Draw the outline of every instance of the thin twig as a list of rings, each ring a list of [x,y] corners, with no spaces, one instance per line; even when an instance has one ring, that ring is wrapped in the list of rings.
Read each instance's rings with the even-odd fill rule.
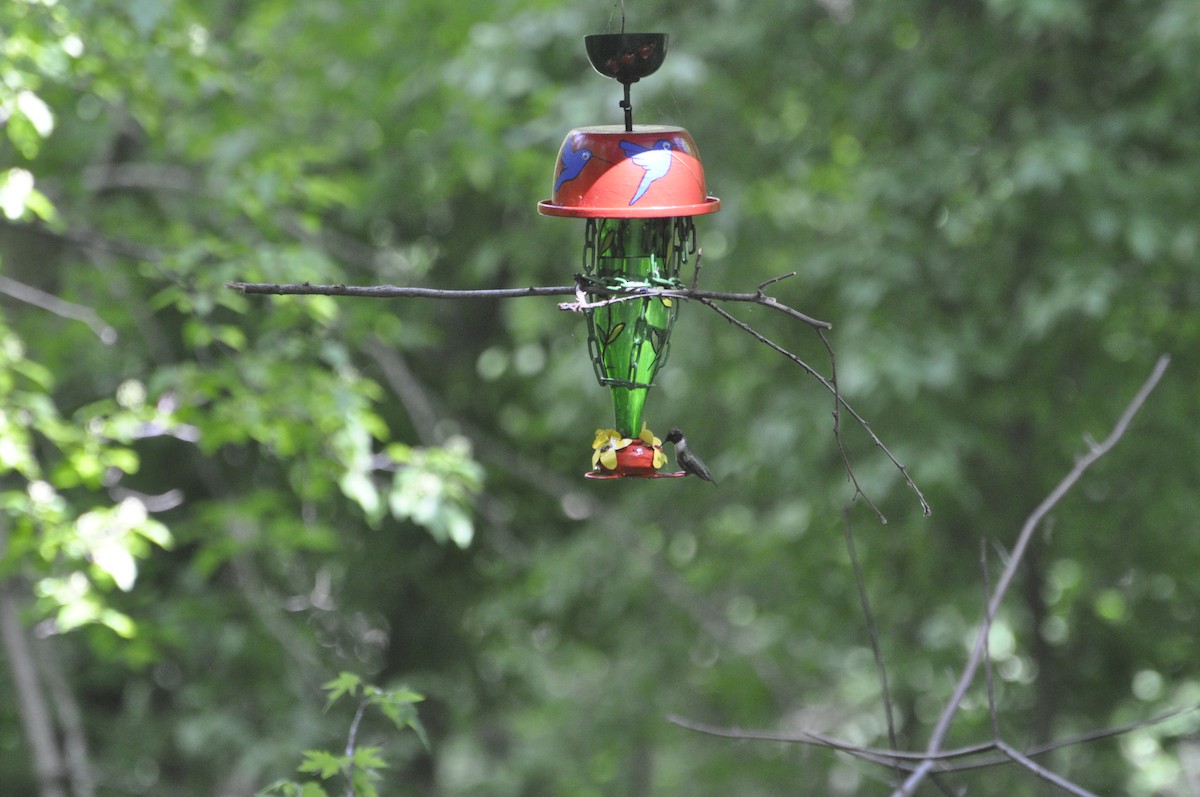
[[[856,411],[840,393],[836,385],[817,371],[798,356],[763,335],[749,325],[739,320],[711,301],[700,298],[700,302],[711,309],[731,324],[741,329],[769,348],[786,357],[798,365],[809,375],[817,380],[834,395],[841,407],[855,419],[868,435],[872,441],[888,458],[900,472],[906,483],[918,498],[925,516],[931,515],[931,509],[922,492],[909,475],[907,468],[894,455],[874,432],[867,421]],[[827,340],[825,344],[828,352],[830,347]]]
[[[923,493],[912,478],[906,465],[900,462],[875,434],[865,419],[843,399],[837,386],[833,383],[832,390],[838,402],[866,431],[873,442],[888,458],[897,469],[908,486],[918,497],[922,510],[923,516],[929,517],[933,512]],[[836,370],[836,358],[832,347],[823,331],[817,331],[830,359],[831,368]],[[872,502],[871,507],[882,517],[882,515]],[[869,498],[859,489],[860,494],[870,503]],[[854,480],[855,487],[858,488],[858,482]],[[854,474],[850,471],[852,478]],[[847,466],[849,472],[849,462]]]
[[[871,608],[862,569],[857,556],[850,516],[849,507],[843,510],[843,528],[848,553],[854,574],[862,611],[864,616],[881,687],[881,697],[883,701],[890,749],[894,751],[899,750],[886,669],[880,646],[877,628]]]
[[[993,733],[993,740],[998,742],[1002,739],[996,707],[992,660],[990,650],[990,630],[994,618],[986,611],[991,602],[991,596],[990,575],[988,569],[987,544],[986,539],[980,538],[980,562],[985,613],[984,621],[986,633],[981,634],[985,644],[984,659],[988,704]]]
[[[925,751],[892,750],[858,745],[817,733],[802,731],[787,732],[723,727],[699,722],[674,715],[667,717],[669,722],[683,728],[707,735],[734,740],[778,742],[828,748],[865,760],[914,772],[920,768],[930,772],[953,773],[992,767],[1009,763],[1012,759],[1006,755],[982,756],[997,750],[996,743],[989,741],[940,751],[931,755]],[[1127,724],[1083,733],[1025,750],[1022,755],[1032,758],[1063,748],[1117,736],[1145,727],[1150,727],[1200,709],[1200,705],[1193,705]]]
[[[1019,534],[1009,559],[997,583],[996,588],[986,608],[986,617],[994,617],[1004,598],[1036,530],[1046,516],[1062,499],[1089,468],[1093,464],[1115,446],[1160,380],[1170,360],[1167,354],[1158,359],[1150,375],[1121,415],[1108,436],[1098,444],[1090,446],[1086,454],[1079,458],[1071,470],[1027,518]],[[981,663],[988,625],[985,620],[958,683],[937,722],[926,751],[930,756],[938,752]],[[891,797],[909,797],[932,769],[932,758],[916,770]]]
[[[759,284],[756,289],[756,294],[761,297],[766,298],[764,294],[764,289],[770,285],[774,284],[795,276],[797,272],[793,271],[788,273],[771,278]]]
[[[811,732],[787,733],[718,727],[670,716],[670,722],[695,731],[726,738],[767,740],[825,747],[897,769],[909,770],[911,774],[893,793],[893,797],[911,796],[923,781],[941,774],[1013,762],[1076,797],[1093,797],[1086,789],[1034,762],[1031,758],[1061,747],[1112,736],[1165,721],[1200,707],[1192,706],[1131,724],[1095,731],[1021,752],[1001,739],[995,700],[988,641],[991,625],[1023,559],[1035,531],[1091,465],[1116,445],[1161,379],[1170,360],[1164,354],[1102,442],[1090,442],[1086,453],[1026,519],[1013,550],[1006,561],[995,591],[991,590],[987,569],[986,544],[982,550],[981,561],[984,573],[985,612],[970,657],[951,697],[938,720],[925,752],[897,751],[894,739],[890,750],[854,745]],[[944,751],[943,742],[981,663],[988,667],[988,698],[993,734],[992,741]],[[812,369],[789,352],[763,338],[764,343],[798,362],[811,373]],[[746,330],[743,324],[714,306],[729,321]],[[861,578],[861,570],[851,552],[857,578]],[[1000,753],[989,757],[978,758],[988,752]],[[846,538],[852,551],[852,536]],[[757,332],[747,329],[750,334],[761,337]]]
[[[441,442],[435,432],[439,418],[433,403],[418,382],[403,356],[392,347],[384,344],[377,336],[372,336],[363,343],[363,350],[373,359],[382,372],[385,380],[399,399],[405,410],[422,445],[432,446]]]
[[[707,735],[730,739],[792,743],[833,749],[874,763],[911,770],[914,761],[921,760],[921,753],[895,752],[877,748],[865,747],[811,732],[778,732],[729,728],[702,723],[675,715],[667,716],[668,722],[683,728]],[[988,745],[972,753],[987,752],[993,748]]]
[[[1118,726],[1082,733],[1054,742],[1043,744],[1026,751],[1028,756],[1039,756],[1049,752],[1078,744],[1105,739],[1124,734],[1145,727],[1153,726],[1192,712],[1200,711],[1200,704],[1171,710],[1147,719],[1135,721]]]
[[[758,332],[754,328],[731,315],[713,302],[706,299],[700,299],[701,304],[707,306],[731,324],[742,330],[773,350],[791,360],[798,365],[810,376],[816,379],[832,393],[836,394],[833,384],[826,378],[798,356]]]
[[[702,267],[702,248],[697,248],[697,254],[694,268],[693,277],[691,288],[694,293],[698,288],[698,284]]]
[[[985,611],[985,627],[982,634],[984,641],[984,662],[989,714],[992,726],[994,745],[1003,755],[1031,772],[1036,776],[1080,797],[1088,797],[1092,794],[1076,784],[1037,764],[1029,756],[1018,751],[1003,740],[996,705],[993,667],[990,649],[990,629],[995,618]],[[987,541],[980,539],[980,559],[984,602],[985,608],[991,605],[990,575],[988,568]]]
[[[1144,727],[1150,727],[1188,713],[1200,710],[1200,705],[1193,705],[1122,725],[1090,731],[1031,748],[1023,752],[1030,758],[1041,756],[1053,751],[1080,744],[1119,736]],[[1002,764],[1009,760],[1007,756],[979,758],[971,761],[940,766],[938,771],[947,772],[957,772],[990,767]]]
[[[353,776],[354,770],[354,758],[357,732],[369,701],[365,694],[360,700],[355,714],[349,729],[345,751],[347,774],[347,797],[355,797],[355,788]]]
[[[1043,767],[998,738],[995,743],[997,748],[1012,760],[1042,779],[1077,797],[1097,797],[1099,796]]]
[[[113,327],[105,322],[93,308],[68,301],[7,277],[0,276],[0,292],[20,301],[50,312],[61,317],[85,323],[106,346],[115,343],[117,339],[117,332]]]
[[[833,432],[836,445],[842,459],[847,479],[853,484],[856,499],[860,495],[868,505],[875,513],[882,525],[886,525],[888,521],[884,514],[862,488],[851,464],[841,436],[841,408],[842,400],[837,375],[835,354],[823,331],[818,330],[819,335],[826,350],[830,365],[830,375],[829,382],[832,388],[834,403],[833,414]]]
[[[832,324],[811,317],[780,302],[773,297],[757,293],[749,294],[710,292],[701,291],[692,296],[682,298],[710,299],[720,301],[726,301],[753,302],[781,312],[810,326],[821,329],[832,329]]]

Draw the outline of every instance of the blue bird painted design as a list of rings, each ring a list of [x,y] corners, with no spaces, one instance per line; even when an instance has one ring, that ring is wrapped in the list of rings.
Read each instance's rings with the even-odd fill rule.
[[[672,147],[671,143],[664,139],[660,139],[650,149],[633,142],[625,141],[619,142],[620,147],[631,160],[645,171],[643,178],[629,205],[633,205],[643,197],[653,182],[665,176],[669,171],[672,161],[671,151]]]
[[[593,154],[588,148],[564,150],[561,159],[562,167],[554,187],[555,194],[564,183],[575,179],[580,175]]]

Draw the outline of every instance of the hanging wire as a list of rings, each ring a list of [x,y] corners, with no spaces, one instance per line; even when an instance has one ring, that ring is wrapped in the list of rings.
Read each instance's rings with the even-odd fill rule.
[[[625,34],[625,5],[624,0],[619,0],[619,3],[614,3],[613,11],[610,15],[609,24],[609,28],[611,29],[614,15],[615,16],[618,5],[619,5],[621,18],[621,26],[620,33]]]

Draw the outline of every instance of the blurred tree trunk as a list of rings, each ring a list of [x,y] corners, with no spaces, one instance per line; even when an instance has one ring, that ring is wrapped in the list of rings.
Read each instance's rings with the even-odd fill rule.
[[[25,736],[31,749],[40,797],[69,797],[66,789],[67,773],[63,756],[57,741],[51,715],[39,680],[31,649],[18,615],[18,600],[12,579],[0,586],[0,634],[12,679]]]

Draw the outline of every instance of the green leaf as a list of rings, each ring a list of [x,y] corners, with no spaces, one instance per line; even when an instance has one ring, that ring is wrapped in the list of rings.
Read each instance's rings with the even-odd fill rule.
[[[339,757],[327,751],[319,750],[309,750],[304,752],[302,763],[298,766],[297,771],[305,773],[316,773],[323,779],[329,779],[342,770],[346,762],[344,757]]]
[[[355,794],[359,797],[378,797],[378,791],[373,780],[371,771],[367,770],[356,770],[352,777],[352,781],[355,787]]]
[[[442,522],[445,528],[447,537],[459,547],[464,549],[469,547],[474,535],[474,527],[471,517],[468,512],[455,505],[445,505],[442,510]]]
[[[384,690],[374,687],[371,696],[371,703],[375,705],[396,704],[414,704],[425,700],[425,696],[403,687],[389,690]]]
[[[352,764],[358,767],[374,769],[381,769],[386,768],[390,765],[381,757],[381,750],[377,747],[362,747],[355,750],[352,759]]]
[[[376,522],[382,515],[384,507],[376,486],[367,474],[360,471],[348,470],[343,475],[339,481],[339,486],[344,494],[359,505],[366,516]]]
[[[256,797],[262,797],[275,794],[285,797],[328,797],[328,794],[322,786],[315,782],[309,782],[302,784],[285,780],[280,780],[275,782],[258,792]]]
[[[137,634],[137,627],[132,618],[125,614],[110,608],[104,608],[97,619],[103,625],[109,628],[124,639],[131,639]]]
[[[339,699],[344,695],[355,696],[362,683],[361,678],[353,673],[343,671],[337,677],[322,685],[322,689],[329,692],[325,708],[327,710]]]
[[[431,742],[427,732],[418,716],[415,713],[407,722],[408,727],[412,729],[420,741],[423,747],[427,751],[432,751]]]

